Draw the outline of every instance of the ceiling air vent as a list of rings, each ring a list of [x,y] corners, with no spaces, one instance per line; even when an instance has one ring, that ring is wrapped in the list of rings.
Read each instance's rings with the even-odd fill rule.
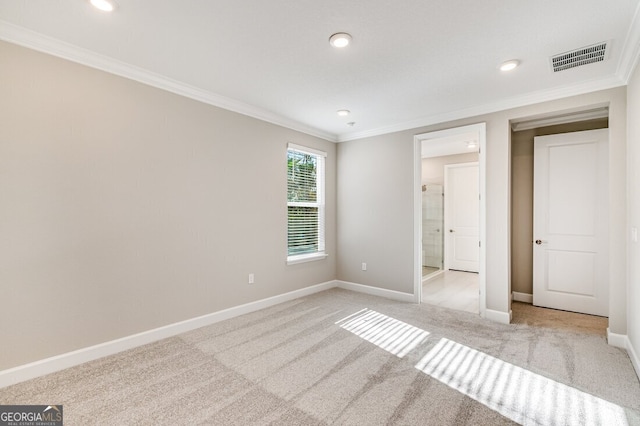
[[[608,42],[604,42],[556,55],[551,58],[551,64],[554,72],[558,72],[560,71],[606,60],[608,55]]]

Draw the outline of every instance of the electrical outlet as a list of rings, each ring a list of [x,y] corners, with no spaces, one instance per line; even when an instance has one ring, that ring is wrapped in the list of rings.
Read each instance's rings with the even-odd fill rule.
[[[362,264],[362,271],[366,271],[367,269],[367,265],[364,261]]]
[[[254,274],[252,273],[251,272],[248,276],[248,284],[254,284],[255,280],[254,279]]]

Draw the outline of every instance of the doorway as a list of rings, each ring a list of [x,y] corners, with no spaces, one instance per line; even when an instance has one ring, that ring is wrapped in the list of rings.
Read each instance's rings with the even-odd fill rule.
[[[443,156],[423,158],[423,185],[434,188],[432,192],[439,193],[439,198],[434,200],[435,205],[429,205],[430,197],[424,197],[426,202],[423,206],[423,218],[433,216],[429,212],[437,206],[438,220],[423,220],[423,245],[427,250],[437,243],[438,257],[432,257],[434,249],[426,251],[425,261],[440,261],[439,270],[423,277],[421,302],[451,309],[479,314],[479,281],[478,277],[479,239],[479,178],[477,146],[466,146],[466,141],[463,147],[467,152]]]
[[[605,107],[599,116],[588,120],[576,121],[567,120],[558,124],[549,125],[544,121],[532,120],[532,125],[527,121],[512,123],[511,180],[511,278],[513,301],[531,304],[534,302],[534,250],[543,249],[549,246],[544,244],[549,238],[534,235],[534,141],[535,137],[562,134],[568,135],[577,132],[608,128],[608,111]],[[576,280],[569,280],[563,279],[564,285]],[[540,240],[540,244],[535,244],[535,240]],[[608,207],[608,202],[603,204]]]
[[[477,229],[478,234],[475,238],[475,251],[477,258],[477,273],[472,273],[475,284],[472,297],[476,300],[474,310],[485,318],[486,307],[485,258],[484,240],[485,230],[485,161],[482,154],[486,141],[486,127],[485,122],[473,125],[422,134],[414,136],[415,179],[414,218],[414,260],[415,269],[414,290],[414,300],[418,303],[423,302],[423,267],[427,262],[437,264],[438,260],[435,252],[427,250],[428,246],[437,247],[439,243],[444,256],[438,269],[430,276],[425,277],[440,287],[447,294],[456,283],[468,288],[468,282],[453,275],[468,273],[447,270],[447,257],[444,246],[448,230],[441,221],[439,226],[429,221],[430,217],[422,210],[427,197],[426,193],[430,186],[435,194],[439,191],[435,185],[445,185],[434,180],[434,175],[441,175],[444,181],[444,165],[477,161],[477,181],[480,198],[477,204],[479,223]],[[474,151],[478,153],[474,159],[450,161],[452,156],[469,153]],[[440,167],[431,168],[423,164],[426,158],[440,163]],[[465,297],[459,292],[458,302]],[[429,242],[430,235],[435,238]],[[443,197],[446,201],[446,192]]]

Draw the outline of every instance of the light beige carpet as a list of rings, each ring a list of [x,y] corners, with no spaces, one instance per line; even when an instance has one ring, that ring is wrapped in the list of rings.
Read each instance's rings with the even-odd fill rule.
[[[512,307],[513,313],[512,324],[525,324],[531,327],[539,329],[550,329],[570,331],[577,333],[595,334],[606,338],[606,330],[608,326],[608,319],[605,317],[583,314],[551,309],[545,309],[533,306],[534,305],[518,302],[513,302]]]
[[[514,305],[516,324],[502,325],[480,319],[474,315],[426,305],[406,304],[338,289],[334,289],[220,323],[0,390],[0,404],[64,404],[65,425],[194,424],[230,425],[267,424],[282,425],[349,424],[360,425],[393,424],[409,425],[510,424],[639,424],[640,385],[625,351],[607,345],[601,323],[587,327],[554,327],[549,321],[558,311],[526,313],[527,306]]]

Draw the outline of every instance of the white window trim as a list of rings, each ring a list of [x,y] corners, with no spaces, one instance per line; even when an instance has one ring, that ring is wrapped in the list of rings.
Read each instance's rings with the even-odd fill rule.
[[[291,143],[287,144],[287,151],[291,150],[306,154],[316,155],[324,158],[323,171],[323,178],[317,182],[318,198],[319,199],[318,220],[321,225],[323,231],[319,239],[319,249],[317,252],[292,255],[288,255],[288,247],[287,250],[287,265],[291,265],[315,261],[325,259],[328,255],[325,250],[326,226],[325,210],[326,210],[325,198],[326,162],[327,153],[319,150]],[[317,203],[311,203],[293,202],[286,205],[311,206],[315,206]]]
[[[299,255],[287,256],[287,265],[291,265],[316,261],[324,259],[328,257],[328,254],[325,252],[318,252],[312,253]]]
[[[318,150],[291,143],[288,143],[287,148],[287,150],[292,150],[300,152],[305,154],[309,154],[321,156],[326,158],[327,157],[327,153],[323,151]]]

